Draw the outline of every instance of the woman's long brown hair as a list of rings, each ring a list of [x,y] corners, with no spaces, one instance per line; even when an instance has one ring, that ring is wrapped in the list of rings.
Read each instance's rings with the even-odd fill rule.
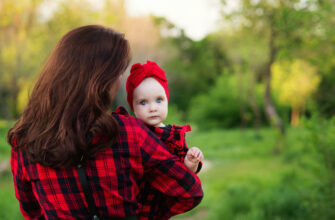
[[[30,160],[52,168],[65,167],[70,167],[77,164],[81,158],[93,155],[98,151],[105,149],[115,141],[119,133],[119,126],[115,119],[108,113],[108,109],[111,105],[114,94],[110,94],[111,89],[119,77],[126,69],[130,61],[130,49],[129,44],[124,35],[109,28],[97,25],[89,25],[74,29],[67,33],[58,43],[48,59],[33,90],[27,105],[21,117],[8,133],[8,142],[13,145],[14,140],[17,146],[14,150],[21,150],[27,153]],[[94,134],[103,135],[103,141],[88,147],[87,140],[88,136]]]

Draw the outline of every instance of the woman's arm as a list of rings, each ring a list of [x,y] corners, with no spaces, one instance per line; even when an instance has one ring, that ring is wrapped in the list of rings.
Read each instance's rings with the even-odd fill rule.
[[[35,197],[33,193],[32,188],[31,182],[26,179],[23,173],[23,168],[22,153],[18,152],[17,152],[12,149],[11,156],[11,168],[13,176],[15,192],[16,198],[18,199],[20,206],[21,213],[22,213],[25,219],[44,219],[42,211],[40,206]]]
[[[203,196],[200,179],[193,173],[186,168],[179,160],[179,158],[171,154],[159,139],[145,127],[142,127],[142,130],[138,131],[137,133],[141,142],[140,144],[141,148],[142,161],[144,169],[144,178],[154,187],[164,194],[162,203],[161,213],[156,213],[159,215],[157,219],[166,219],[174,215],[186,212],[199,204]]]

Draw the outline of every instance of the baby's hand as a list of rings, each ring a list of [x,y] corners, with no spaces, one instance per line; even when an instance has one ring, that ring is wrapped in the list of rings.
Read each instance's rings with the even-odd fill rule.
[[[193,163],[198,163],[198,162],[203,160],[203,154],[200,149],[196,147],[193,147],[189,149],[186,155],[186,156],[185,160],[186,159]]]

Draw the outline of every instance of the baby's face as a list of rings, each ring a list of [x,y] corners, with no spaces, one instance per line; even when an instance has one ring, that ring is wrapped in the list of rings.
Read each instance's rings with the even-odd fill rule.
[[[142,121],[148,125],[156,127],[160,126],[167,116],[168,110],[168,104],[166,95],[164,89],[158,81],[152,77],[148,77],[143,80],[138,87],[135,88],[133,96],[133,106],[134,112],[137,118],[141,119]]]

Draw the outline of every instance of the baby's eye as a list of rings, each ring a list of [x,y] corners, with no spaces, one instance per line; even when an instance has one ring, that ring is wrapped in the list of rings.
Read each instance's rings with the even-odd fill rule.
[[[140,105],[145,105],[146,103],[146,101],[142,101],[141,100]]]
[[[156,101],[158,103],[160,103],[164,100],[162,98],[158,98]]]

